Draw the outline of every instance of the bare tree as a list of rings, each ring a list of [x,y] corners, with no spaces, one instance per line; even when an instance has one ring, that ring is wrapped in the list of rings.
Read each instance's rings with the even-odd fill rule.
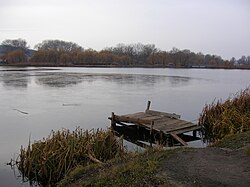
[[[76,51],[82,51],[83,49],[82,47],[77,44],[72,42],[68,42],[61,40],[44,40],[43,42],[36,45],[35,48],[39,49],[37,50],[42,49],[47,50],[51,49],[59,51],[65,51],[69,52]]]
[[[20,38],[18,39],[7,39],[2,42],[2,45],[5,45],[15,47],[24,49],[28,49],[29,47],[28,48],[26,40]]]

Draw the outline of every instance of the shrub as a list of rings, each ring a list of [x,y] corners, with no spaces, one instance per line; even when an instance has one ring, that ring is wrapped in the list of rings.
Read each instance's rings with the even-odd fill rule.
[[[102,163],[123,153],[123,150],[121,145],[110,130],[100,130],[100,129],[88,131],[89,130],[84,131],[80,128],[76,128],[76,130],[72,132],[68,130],[57,131],[57,132],[52,131],[48,138],[32,143],[34,144],[29,143],[26,149],[22,147],[21,148],[19,157],[17,161],[17,166],[21,173],[24,178],[28,179],[31,183],[34,182],[43,185],[52,185],[56,183],[60,180],[66,175],[74,168],[78,165],[82,165],[85,166],[91,163],[95,162]]]
[[[220,100],[209,105],[205,105],[205,106],[201,114],[199,119],[199,123],[202,127],[202,132],[205,142],[214,142],[221,139],[226,136],[250,130],[250,86],[244,90],[236,94],[235,94],[233,98],[229,98],[223,102]]]

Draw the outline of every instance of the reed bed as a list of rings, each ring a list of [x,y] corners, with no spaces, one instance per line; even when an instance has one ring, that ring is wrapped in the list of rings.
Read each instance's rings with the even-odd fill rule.
[[[202,134],[204,138],[204,142],[215,142],[225,137],[225,136],[234,134],[250,130],[250,86],[243,91],[239,92],[232,97],[223,102],[222,100],[215,101],[211,104],[205,105],[199,119],[199,123],[202,127]]]
[[[26,149],[21,146],[19,157],[17,160],[17,166],[24,178],[29,180],[31,183],[35,183],[44,186],[53,186],[78,165],[82,165],[85,166],[95,162],[101,163],[118,156],[120,156],[124,153],[122,145],[110,130],[104,130],[98,129],[96,130],[84,131],[80,128],[76,128],[76,130],[72,132],[66,129],[56,132],[52,131],[50,135],[42,140],[34,142],[33,144],[29,143]]]

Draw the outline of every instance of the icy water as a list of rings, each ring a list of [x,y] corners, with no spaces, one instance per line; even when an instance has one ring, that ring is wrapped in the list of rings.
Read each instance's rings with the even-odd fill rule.
[[[206,103],[210,103],[216,98],[226,99],[226,98],[250,85],[250,71],[246,70],[221,70],[199,69],[166,69],[134,68],[60,68],[56,69],[36,68],[14,68],[0,67],[0,180],[0,186],[28,186],[28,183],[22,183],[18,173],[14,173],[6,163],[10,161],[10,158],[17,157],[21,145],[27,146],[29,138],[33,141],[48,136],[52,129],[55,130],[66,128],[73,130],[78,126],[84,129],[99,128],[107,128],[110,124],[108,118],[112,112],[119,114],[131,113],[145,110],[148,100],[152,100],[151,109],[169,112],[174,112],[181,115],[183,119],[196,122],[203,107]],[[201,144],[195,143],[190,146],[197,146]]]

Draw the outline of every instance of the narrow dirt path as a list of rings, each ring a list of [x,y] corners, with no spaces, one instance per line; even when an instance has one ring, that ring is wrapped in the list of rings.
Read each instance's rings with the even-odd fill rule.
[[[168,180],[170,180],[173,185],[180,186],[243,186],[250,187],[250,156],[247,156],[243,149],[235,150],[224,149],[213,147],[208,147],[201,149],[181,149],[176,152],[162,162],[161,170],[158,174],[159,177],[163,177]]]

